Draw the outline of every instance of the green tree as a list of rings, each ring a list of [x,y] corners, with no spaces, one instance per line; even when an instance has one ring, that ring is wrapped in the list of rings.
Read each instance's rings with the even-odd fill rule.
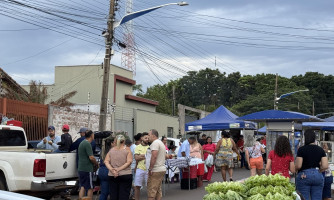
[[[172,89],[175,85],[176,105],[178,103],[208,111],[212,111],[221,105],[223,105],[229,108],[238,115],[242,115],[269,109],[273,110],[276,74],[241,75],[239,72],[228,74],[222,73],[217,69],[211,69],[207,68],[197,72],[195,71],[190,71],[183,77],[163,85],[156,85],[147,89],[146,93],[138,94],[142,96],[153,100],[160,101],[156,111],[168,114],[172,114]],[[326,76],[316,72],[308,72],[304,75],[294,76],[290,78],[278,76],[278,96],[287,93],[299,90],[309,89],[309,92],[300,92],[289,96],[278,101],[278,108],[281,110],[297,111],[309,114],[312,114],[312,102],[315,101],[316,113],[330,112],[334,110],[334,101],[331,100],[334,96],[334,76],[330,75]]]
[[[136,93],[137,96],[143,95],[143,93],[142,84],[137,84],[133,86],[132,89],[133,93]]]
[[[147,90],[145,94],[140,94],[139,96],[149,99],[151,99],[159,102],[159,105],[156,110],[158,112],[167,114],[171,115],[172,113],[172,105],[171,92],[169,89],[167,84],[163,85],[155,85],[151,87],[147,88]]]

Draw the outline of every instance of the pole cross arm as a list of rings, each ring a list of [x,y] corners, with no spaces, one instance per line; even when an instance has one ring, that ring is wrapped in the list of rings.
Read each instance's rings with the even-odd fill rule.
[[[114,27],[114,29],[121,25],[126,23],[126,22],[130,21],[135,18],[139,17],[146,14],[165,6],[174,5],[185,6],[189,4],[185,2],[179,2],[177,3],[171,3],[165,4],[158,6],[142,10],[130,13],[122,17],[122,18],[119,22],[115,22]]]

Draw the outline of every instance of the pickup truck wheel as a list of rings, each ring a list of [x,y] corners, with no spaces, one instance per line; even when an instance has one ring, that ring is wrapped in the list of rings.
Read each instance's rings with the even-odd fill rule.
[[[3,175],[0,175],[0,190],[8,191],[6,190],[8,190],[5,178]]]

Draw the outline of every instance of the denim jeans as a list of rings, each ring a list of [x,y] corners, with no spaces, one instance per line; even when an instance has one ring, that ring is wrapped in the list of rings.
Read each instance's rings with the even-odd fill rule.
[[[99,169],[98,175],[100,182],[100,187],[101,193],[99,199],[100,200],[107,200],[109,195],[110,195],[109,179],[108,175],[108,171],[109,171],[105,165],[101,165]]]
[[[324,183],[324,178],[322,174],[317,169],[311,168],[312,169],[307,169],[299,172],[296,177],[297,191],[298,191],[302,194],[305,199],[306,200],[322,200],[322,194]],[[303,175],[307,176],[303,179],[302,177]]]
[[[240,152],[241,158],[240,157],[241,166],[239,167],[243,168],[243,166],[246,166],[245,161],[245,152]]]

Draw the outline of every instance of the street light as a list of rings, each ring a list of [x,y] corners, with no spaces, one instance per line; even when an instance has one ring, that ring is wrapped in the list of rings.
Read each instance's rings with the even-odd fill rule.
[[[310,89],[306,89],[304,90],[300,90],[284,94],[279,97],[277,97],[275,98],[275,102],[274,109],[277,110],[278,108],[276,104],[277,104],[279,100],[286,97],[299,92],[308,92],[309,90]]]
[[[102,88],[101,103],[100,108],[99,131],[104,131],[106,128],[106,123],[108,100],[107,102],[108,96],[109,77],[110,71],[110,61],[111,57],[114,53],[112,49],[112,41],[114,33],[115,28],[133,19],[153,11],[166,6],[173,5],[183,6],[190,5],[186,2],[170,3],[138,11],[126,14],[119,22],[114,22],[114,11],[115,1],[111,0],[108,22],[108,30],[104,31],[102,34],[106,39],[106,48],[103,69],[104,67],[103,77]]]
[[[185,6],[190,5],[186,2],[182,1],[182,2],[175,3],[171,3],[165,4],[158,6],[142,10],[126,14],[126,15],[122,17],[122,19],[114,24],[114,29],[123,24],[127,22],[132,20],[133,19],[146,14],[153,11],[166,6],[173,5]]]

